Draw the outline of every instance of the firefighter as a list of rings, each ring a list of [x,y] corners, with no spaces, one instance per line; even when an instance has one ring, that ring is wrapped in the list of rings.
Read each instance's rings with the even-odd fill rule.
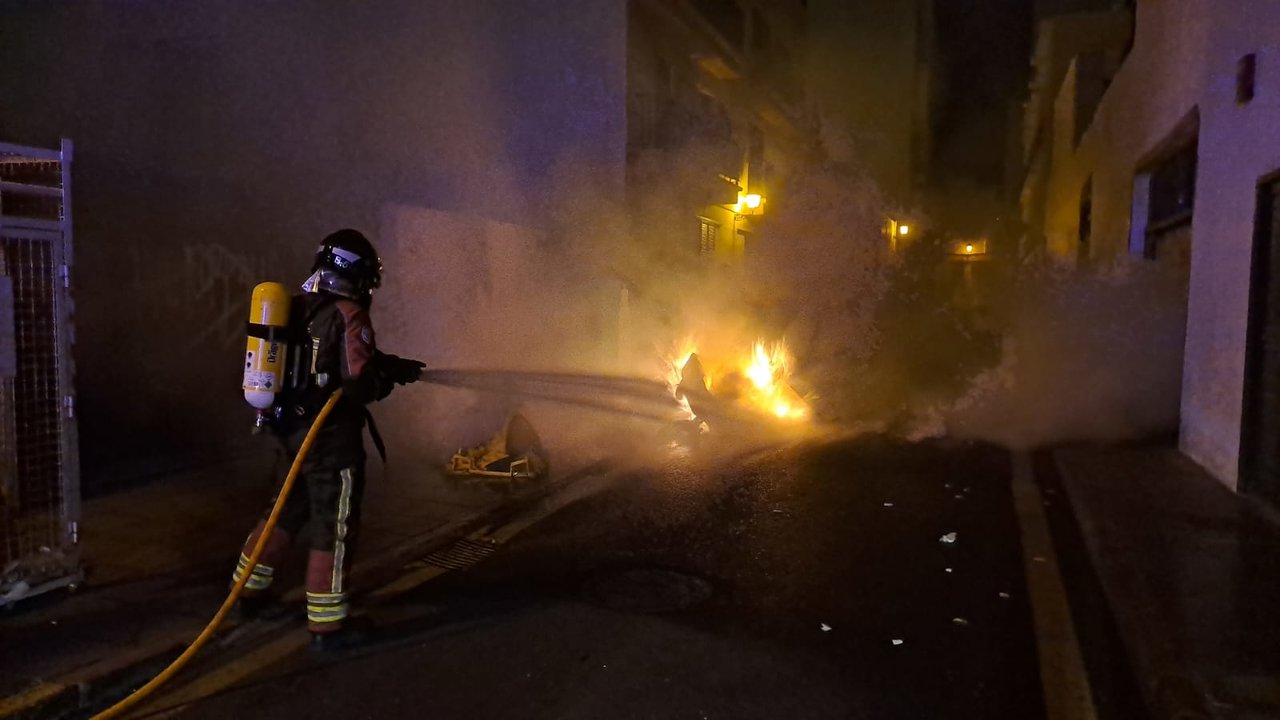
[[[373,291],[380,286],[382,265],[371,242],[357,230],[342,229],[325,238],[315,257],[312,272],[291,304],[288,336],[290,372],[277,402],[271,428],[290,463],[316,417],[329,396],[340,387],[344,393],[315,440],[259,562],[251,572],[239,608],[241,616],[252,616],[264,606],[277,566],[293,538],[312,520],[310,553],[306,573],[306,605],[313,650],[324,651],[345,648],[365,639],[368,634],[348,621],[348,580],[354,543],[358,537],[366,458],[362,436],[367,420],[376,447],[383,448],[365,405],[385,398],[395,385],[413,383],[420,378],[424,363],[378,352],[369,313]],[[239,581],[266,521],[261,520],[245,542],[233,579]]]

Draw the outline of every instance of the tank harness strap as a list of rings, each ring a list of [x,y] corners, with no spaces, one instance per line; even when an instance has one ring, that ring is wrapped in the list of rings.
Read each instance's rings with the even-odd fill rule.
[[[385,465],[387,458],[386,448],[384,441],[378,429],[377,425],[371,412],[366,406],[363,410],[371,440],[381,459]]]
[[[249,322],[247,325],[247,333],[249,337],[265,340],[269,342],[287,342],[289,335],[289,328],[286,326],[273,326]]]

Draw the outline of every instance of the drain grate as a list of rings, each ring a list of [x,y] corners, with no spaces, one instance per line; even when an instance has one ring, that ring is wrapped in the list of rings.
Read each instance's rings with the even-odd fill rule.
[[[430,554],[423,559],[425,563],[449,570],[461,570],[474,566],[496,552],[498,545],[491,542],[478,541],[466,538],[457,541],[448,547]]]
[[[614,610],[643,613],[657,613],[681,610],[703,602],[712,596],[714,588],[707,580],[686,573],[657,569],[632,569],[599,576],[589,581],[584,588],[585,593],[591,601]]]

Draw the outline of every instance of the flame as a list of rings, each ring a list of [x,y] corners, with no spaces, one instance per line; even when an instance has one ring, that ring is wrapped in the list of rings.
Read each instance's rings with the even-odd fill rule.
[[[784,342],[776,342],[767,348],[764,340],[757,340],[753,345],[749,360],[744,365],[742,373],[752,383],[751,401],[753,405],[767,410],[780,419],[802,419],[807,416],[807,408],[787,382],[792,374],[793,359]]]
[[[779,341],[769,345],[761,339],[752,344],[741,360],[724,365],[716,365],[708,358],[698,355],[703,360],[704,378],[707,389],[723,386],[729,389],[723,392],[732,393],[734,387],[741,388],[740,394],[732,398],[741,404],[783,420],[800,420],[808,417],[808,406],[789,384],[794,365],[794,359],[784,342]],[[668,390],[679,405],[679,418],[689,420],[696,419],[687,398],[678,391],[684,368],[698,348],[697,343],[691,338],[687,338],[675,346],[666,358],[665,377]],[[728,382],[730,376],[740,376],[746,383]]]

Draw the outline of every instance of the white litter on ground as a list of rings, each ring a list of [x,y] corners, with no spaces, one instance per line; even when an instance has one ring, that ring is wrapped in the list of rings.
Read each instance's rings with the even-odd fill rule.
[[[905,642],[901,639],[892,639],[891,641],[894,646],[899,646],[903,644]]]
[[[957,532],[951,532],[942,536],[939,541],[944,544],[954,544],[957,539]]]
[[[1002,599],[1010,599],[1010,594],[1005,592],[1000,592],[999,595]]]
[[[834,628],[824,623],[820,623],[820,627],[823,632],[828,632],[832,630]]]
[[[894,503],[890,502],[885,502],[884,504],[883,502],[883,507],[887,508],[891,508],[894,507]]]
[[[953,624],[960,626],[965,626],[969,625],[969,622],[966,618],[956,617],[952,619]]]

